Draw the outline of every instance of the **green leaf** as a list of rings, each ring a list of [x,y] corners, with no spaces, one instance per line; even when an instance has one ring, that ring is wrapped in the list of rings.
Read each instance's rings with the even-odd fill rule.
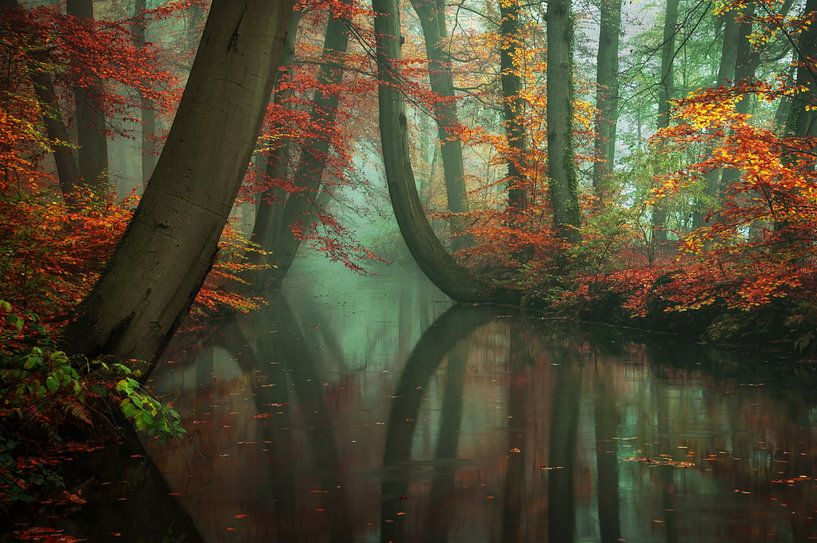
[[[49,391],[52,393],[56,392],[60,386],[59,380],[52,374],[47,377],[46,381],[46,385]]]

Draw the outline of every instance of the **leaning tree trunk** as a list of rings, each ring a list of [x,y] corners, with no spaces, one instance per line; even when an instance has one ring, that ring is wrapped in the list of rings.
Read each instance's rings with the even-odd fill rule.
[[[612,190],[612,175],[614,170],[619,82],[619,39],[621,28],[621,0],[601,0],[599,43],[597,55],[597,106],[595,146],[596,161],[593,167],[593,186],[597,201],[598,209],[603,210],[610,201]]]
[[[153,102],[142,93],[140,100],[140,111],[142,124],[141,137],[141,182],[143,189],[152,174],[156,163],[154,150],[156,135],[156,116]],[[146,0],[136,0],[133,29],[134,42],[137,47],[143,50],[146,46],[147,20],[145,16],[146,7]]]
[[[108,182],[108,156],[105,115],[100,103],[104,97],[104,90],[102,81],[95,77],[91,77],[88,86],[74,85],[73,90],[76,108],[77,141],[79,148],[77,155],[79,173],[87,186],[96,187],[106,187]],[[92,26],[94,18],[93,0],[67,0],[67,13]]]
[[[659,85],[657,127],[660,130],[669,126],[670,116],[670,101],[673,96],[674,85],[673,74],[673,65],[675,54],[675,35],[677,31],[679,0],[667,0],[663,33],[663,38],[661,62],[661,78]],[[667,238],[666,226],[667,220],[667,210],[666,203],[661,201],[654,206],[652,212],[651,230],[653,242],[657,245],[666,242]]]
[[[501,43],[500,48],[500,78],[503,106],[503,122],[509,149],[507,160],[508,173],[507,178],[509,215],[512,223],[517,221],[522,213],[528,206],[528,186],[527,173],[528,135],[524,122],[525,100],[521,95],[522,83],[515,60],[523,56],[524,45],[521,28],[521,9],[518,0],[501,0],[499,4],[501,17],[500,28]]]
[[[574,100],[572,47],[573,43],[573,25],[570,0],[549,0],[547,8],[547,37],[548,51],[547,74],[547,99],[548,169],[549,185],[554,225],[562,238],[571,243],[578,243],[580,239],[580,220],[577,183],[572,136],[573,101]]]
[[[292,0],[214,0],[187,84],[165,146],[146,191],[102,278],[79,306],[66,328],[61,342],[72,352],[90,357],[105,353],[154,361],[196,295],[212,264],[220,237],[250,159],[267,104],[293,4]]]
[[[466,187],[461,140],[454,137],[454,132],[459,123],[455,96],[453,74],[450,58],[443,48],[447,35],[445,16],[445,3],[441,0],[412,0],[412,4],[420,20],[423,32],[428,63],[429,82],[435,98],[433,107],[437,125],[446,186],[448,210],[455,213],[463,213],[469,210]],[[452,230],[456,233],[462,230],[463,225],[457,220],[451,222]]]
[[[302,150],[292,181],[299,190],[289,195],[284,206],[278,232],[272,244],[267,244],[264,239],[259,240],[263,248],[270,252],[272,268],[265,273],[272,285],[280,284],[293,262],[301,243],[301,238],[293,233],[292,226],[298,223],[304,224],[303,232],[307,231],[317,209],[316,201],[331,145],[327,138],[321,138]],[[346,21],[330,16],[326,30],[321,65],[318,75],[318,83],[331,89],[342,82],[344,70],[344,58],[348,46],[349,30]],[[310,125],[331,126],[335,124],[339,95],[336,91],[328,91],[319,88],[315,93],[309,121]]]
[[[486,292],[483,286],[450,256],[435,235],[424,212],[418,194],[410,160],[407,130],[407,123],[402,96],[398,87],[401,81],[400,68],[401,42],[398,0],[371,0],[375,13],[375,28],[378,81],[379,126],[386,178],[392,205],[399,228],[411,254],[428,278],[442,291],[458,302],[478,302],[486,299]]]

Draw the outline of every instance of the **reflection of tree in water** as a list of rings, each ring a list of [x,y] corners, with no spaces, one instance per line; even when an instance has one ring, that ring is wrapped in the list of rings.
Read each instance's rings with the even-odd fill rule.
[[[291,408],[296,401],[304,427],[313,465],[312,470],[324,498],[322,506],[329,518],[329,541],[348,542],[352,535],[351,520],[334,429],[332,412],[326,402],[313,346],[307,342],[295,317],[283,295],[279,293],[269,300],[269,307],[254,317],[255,323],[262,323],[267,333],[254,333],[257,340],[254,351],[243,350],[236,354],[236,359],[244,372],[254,374],[253,389],[257,413],[277,412],[270,419],[271,424],[259,424],[262,438],[272,444],[274,462],[273,475],[277,492],[272,498],[277,503],[275,519],[281,528],[280,534],[283,540],[296,540],[295,529],[303,529],[303,519],[295,518],[296,496],[294,481],[297,459],[292,450],[291,428],[295,422],[296,415]],[[248,344],[235,324],[227,328],[222,336],[225,345],[244,345]],[[290,387],[294,392],[294,399],[289,394]]]
[[[462,379],[468,351],[465,341],[474,330],[492,318],[492,311],[454,306],[429,327],[417,343],[408,358],[395,391],[387,424],[387,432],[383,458],[383,480],[381,488],[381,542],[400,542],[406,540],[405,527],[407,522],[417,523],[418,519],[407,519],[404,508],[409,485],[412,477],[411,450],[421,404],[428,388],[428,383],[448,354],[447,383],[443,408],[441,430],[436,453],[437,458],[429,510],[436,509],[436,513],[429,515],[429,541],[445,541],[447,537],[447,520],[451,517],[441,507],[442,500],[449,496],[452,488],[460,422],[462,414]]]
[[[794,541],[814,536],[812,483],[787,485],[771,481],[804,474],[814,476],[817,453],[812,428],[814,396],[806,394],[814,381],[810,375],[721,356],[717,350],[668,346],[615,330],[604,337],[554,323],[523,322],[515,317],[498,319],[492,310],[458,307],[443,314],[413,346],[404,338],[407,359],[388,403],[384,449],[379,450],[380,407],[392,384],[376,369],[358,382],[330,350],[341,343],[316,334],[321,327],[319,310],[295,317],[281,298],[262,317],[245,319],[221,333],[220,345],[242,366],[255,411],[270,418],[250,422],[259,440],[272,442],[263,458],[269,515],[261,519],[280,540],[352,540],[375,535],[378,510],[381,541],[454,541],[480,534],[501,541],[671,541],[699,540],[758,541],[771,530]],[[332,414],[333,373],[360,396],[366,382],[373,383],[372,405],[343,401]],[[369,434],[364,447],[343,446],[349,428]],[[412,311],[398,310],[404,335],[413,335]],[[711,522],[692,522],[706,510],[719,511]],[[199,359],[200,382],[213,372]],[[687,468],[662,463],[664,458],[694,464]],[[801,390],[800,398],[788,398],[778,390]],[[779,511],[769,509],[772,497],[787,505]],[[771,387],[743,386],[764,381]],[[752,493],[736,495],[736,487]],[[315,504],[325,511],[316,516]]]

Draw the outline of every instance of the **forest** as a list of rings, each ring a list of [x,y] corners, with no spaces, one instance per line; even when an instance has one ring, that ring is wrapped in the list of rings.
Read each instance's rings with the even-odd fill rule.
[[[817,364],[817,32],[816,0],[127,0],[0,0],[0,541],[443,541],[804,541],[817,538]]]

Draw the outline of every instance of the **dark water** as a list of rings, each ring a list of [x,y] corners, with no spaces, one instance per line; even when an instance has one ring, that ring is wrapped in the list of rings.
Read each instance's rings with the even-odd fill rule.
[[[302,264],[266,310],[224,325],[206,338],[180,337],[154,374],[152,385],[183,412],[190,437],[172,444],[147,443],[150,454],[205,541],[359,542],[458,542],[507,541],[756,542],[817,540],[814,516],[817,505],[817,380],[810,365],[785,363],[763,354],[700,347],[686,340],[520,317],[510,310],[454,307],[419,275],[391,269],[374,278],[311,269]]]

